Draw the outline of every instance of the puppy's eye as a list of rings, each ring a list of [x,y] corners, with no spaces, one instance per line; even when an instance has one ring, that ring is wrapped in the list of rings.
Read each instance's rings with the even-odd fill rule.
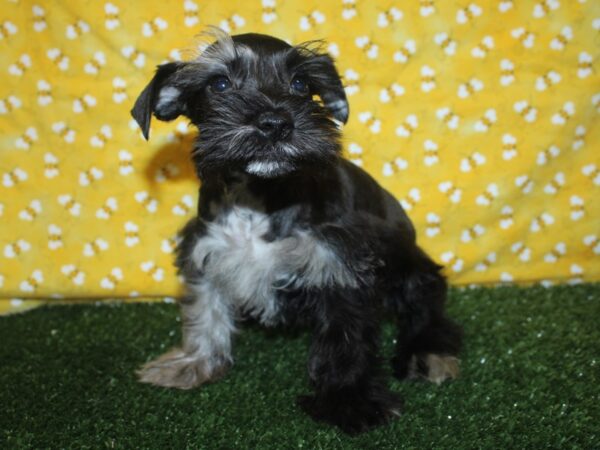
[[[211,79],[209,83],[210,89],[214,92],[220,93],[224,92],[232,87],[232,83],[227,77],[223,76],[216,76]]]
[[[309,87],[308,83],[306,79],[300,76],[295,76],[292,80],[290,84],[291,88],[295,93],[304,95],[309,93]]]

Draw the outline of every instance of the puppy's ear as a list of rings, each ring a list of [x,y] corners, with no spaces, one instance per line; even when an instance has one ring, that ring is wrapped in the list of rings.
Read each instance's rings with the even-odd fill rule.
[[[145,139],[149,139],[149,131],[152,113],[160,120],[168,121],[176,118],[186,112],[186,105],[182,95],[182,90],[174,83],[177,72],[181,70],[186,64],[181,62],[172,62],[158,66],[154,77],[141,93],[137,99],[133,108],[131,114],[140,127]]]
[[[330,111],[334,118],[346,124],[349,116],[349,106],[341,79],[337,71],[333,59],[327,54],[323,53],[312,57],[310,63],[310,69],[309,76],[312,84],[325,105]]]

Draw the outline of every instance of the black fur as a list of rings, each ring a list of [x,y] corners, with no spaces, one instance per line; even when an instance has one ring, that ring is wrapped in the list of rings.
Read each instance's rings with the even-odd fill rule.
[[[194,243],[216,217],[216,211],[236,205],[260,208],[270,219],[270,230],[262,239],[271,242],[287,237],[299,230],[308,230],[337,255],[356,280],[356,286],[328,285],[320,288],[303,284],[302,274],[295,274],[274,287],[279,307],[277,321],[283,325],[309,324],[314,336],[309,354],[308,373],[315,394],[299,399],[300,406],[314,418],[336,425],[348,433],[360,432],[386,421],[400,412],[401,402],[387,387],[379,351],[379,327],[382,311],[391,311],[398,321],[398,342],[393,364],[394,375],[402,379],[408,375],[411,358],[417,358],[419,372],[428,373],[419,357],[425,354],[458,355],[461,343],[461,330],[445,314],[446,283],[438,266],[416,244],[416,235],[412,224],[396,199],[365,172],[340,157],[339,131],[332,118],[345,122],[348,116],[348,106],[339,77],[330,57],[309,45],[292,47],[280,40],[263,35],[248,34],[233,37],[237,57],[220,64],[173,63],[159,67],[154,79],[142,93],[132,112],[147,137],[151,113],[162,119],[172,119],[180,114],[186,115],[201,131],[192,157],[202,182],[197,217],[183,231],[183,240],[178,249],[177,265],[188,282],[201,278],[203,274],[190,262]],[[273,139],[256,129],[257,118],[266,112],[284,116],[294,126],[290,134]],[[216,76],[227,76],[234,85],[231,90],[221,93],[213,92],[208,84]],[[307,79],[311,91],[307,96],[290,91],[290,83],[295,75]],[[182,94],[157,109],[160,91],[166,86],[176,87]],[[252,162],[275,168],[262,174],[247,173]],[[240,46],[251,49],[256,58],[249,58]],[[242,126],[249,132],[238,133]]]

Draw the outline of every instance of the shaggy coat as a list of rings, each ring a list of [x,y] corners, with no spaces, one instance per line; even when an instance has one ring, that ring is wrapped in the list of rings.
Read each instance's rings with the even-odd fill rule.
[[[299,399],[300,406],[315,419],[333,424],[350,433],[360,432],[400,414],[401,400],[387,387],[379,352],[379,331],[382,314],[396,318],[398,328],[397,343],[392,363],[396,378],[425,378],[438,383],[457,376],[461,331],[445,314],[446,284],[439,267],[416,244],[415,229],[397,200],[361,169],[341,158],[339,122],[347,122],[349,109],[341,81],[331,58],[314,43],[292,46],[276,38],[257,34],[230,36],[222,34],[193,61],[162,64],[131,110],[147,139],[152,115],[163,121],[185,115],[200,131],[192,156],[201,184],[197,216],[183,229],[176,262],[188,290],[182,302],[183,345],[146,364],[139,372],[141,381],[168,387],[191,388],[220,377],[232,363],[232,337],[238,319],[249,315],[265,325],[309,326],[313,334],[308,360],[308,374],[314,392]]]

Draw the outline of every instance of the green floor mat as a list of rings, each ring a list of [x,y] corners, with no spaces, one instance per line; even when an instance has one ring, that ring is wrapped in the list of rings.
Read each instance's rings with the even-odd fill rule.
[[[449,312],[465,327],[466,347],[461,357],[462,375],[457,381],[438,386],[417,382],[392,382],[392,386],[405,400],[404,414],[386,427],[351,438],[327,426],[314,423],[295,406],[295,397],[309,391],[306,373],[306,357],[309,339],[308,332],[292,334],[250,326],[242,329],[235,342],[236,365],[222,381],[191,391],[164,390],[137,383],[133,372],[141,364],[177,343],[180,333],[176,305],[154,304],[47,306],[23,314],[0,318],[0,448],[235,449],[335,449],[339,448],[408,449],[485,449],[600,448],[600,284],[550,288],[512,288],[451,290]],[[386,324],[382,338],[386,356],[392,352],[393,325]]]

